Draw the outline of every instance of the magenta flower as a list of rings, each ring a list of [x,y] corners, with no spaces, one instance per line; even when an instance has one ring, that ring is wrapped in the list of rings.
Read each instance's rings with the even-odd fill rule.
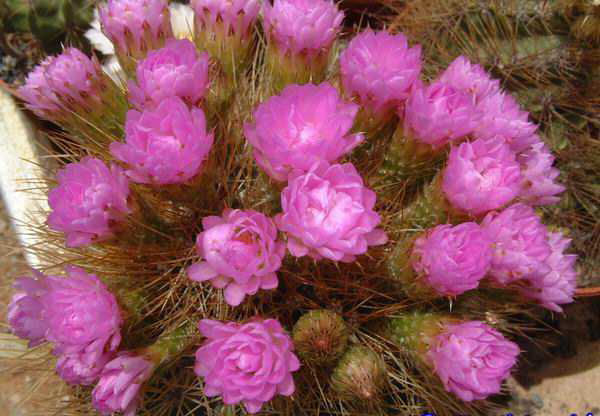
[[[345,90],[348,94],[359,96],[362,105],[368,108],[375,113],[384,112],[403,103],[408,96],[412,86],[418,78],[421,70],[421,49],[420,44],[409,49],[406,37],[402,34],[391,35],[386,31],[374,32],[370,30],[366,30],[353,38],[339,57],[342,82]]]
[[[84,352],[98,357],[106,351],[115,351],[121,341],[120,328],[122,320],[118,305],[115,298],[95,275],[86,273],[83,269],[69,265],[66,269],[68,278],[50,276],[45,280],[49,288],[42,298],[48,330],[46,336],[47,340],[55,343],[54,354],[71,354]]]
[[[155,368],[155,364],[141,356],[137,356],[125,351],[105,365],[98,383],[92,393],[92,402],[94,406],[101,414],[106,416],[118,412],[122,412],[124,416],[135,416],[137,407],[139,402],[139,392],[142,386],[151,376]]]
[[[275,220],[280,230],[287,233],[288,240],[287,247],[291,254],[297,257],[308,255],[317,260],[324,257],[335,261],[352,262],[357,255],[366,253],[368,246],[386,244],[387,236],[383,230],[376,228],[382,219],[374,210],[376,196],[374,192],[364,186],[363,180],[351,163],[330,165],[323,163],[315,164],[307,173],[296,169],[290,174],[287,187],[281,192],[281,201],[283,213],[276,216]]]
[[[476,288],[489,270],[492,257],[492,243],[480,226],[473,222],[467,222],[454,226],[447,224],[439,225],[420,236],[414,243],[412,253],[412,265],[415,272],[421,278],[440,295],[455,296]]]
[[[430,145],[435,149],[442,147],[451,141],[462,138],[472,133],[478,123],[479,115],[475,108],[473,98],[467,93],[456,89],[442,81],[436,81],[426,87],[417,87],[413,89],[406,103],[404,111],[404,127],[409,130],[414,138],[419,141]]]
[[[203,260],[188,268],[188,274],[192,280],[200,282],[210,280],[213,286],[220,288],[225,288],[225,299],[227,303],[233,306],[239,305],[246,295],[253,295],[260,289],[273,289],[277,287],[278,281],[276,271],[280,268],[282,259],[285,253],[285,247],[284,243],[277,241],[277,229],[273,221],[261,213],[251,210],[246,211],[226,209],[221,217],[211,216],[203,218],[203,225],[204,231],[198,235],[196,245],[197,251]]]
[[[491,210],[500,208],[514,199],[519,193],[522,180],[520,169],[514,153],[506,143],[500,138],[496,137],[488,140],[479,139],[472,142],[465,142],[451,149],[446,168],[443,172],[442,188],[446,198],[455,208],[472,215],[479,215]]]
[[[69,384],[81,385],[89,385],[95,382],[99,377],[104,367],[112,355],[111,353],[104,353],[92,349],[92,351],[86,351],[70,354],[61,355],[57,360],[56,369],[59,376]]]
[[[577,274],[575,268],[576,255],[568,254],[564,254],[564,250],[569,246],[571,240],[563,237],[561,233],[554,233],[550,232],[548,235],[548,243],[552,251],[545,262],[549,269],[548,273],[532,273],[524,284],[519,286],[520,292],[525,296],[539,301],[541,305],[551,310],[562,313],[562,309],[559,305],[573,302],[573,297],[577,284]]]
[[[482,322],[476,320],[457,324],[446,324],[440,334],[435,337],[429,348],[427,355],[436,373],[440,378],[446,390],[455,394],[464,401],[482,400],[489,396],[500,392],[502,382],[508,377],[520,351],[518,346],[505,338],[499,332]]]
[[[331,0],[274,0],[273,5],[269,2],[263,2],[263,22],[268,38],[275,43],[280,51],[295,55],[304,54],[312,57],[328,51],[340,30],[344,15]]]
[[[541,140],[536,143],[517,156],[517,159],[521,165],[521,171],[523,178],[522,188],[520,194],[521,199],[531,204],[538,205],[551,205],[557,203],[559,199],[558,195],[564,191],[565,187],[557,183],[556,180],[560,174],[559,170],[553,167],[554,157],[546,145]]]
[[[260,7],[260,2],[257,0],[230,0],[226,1],[220,0],[191,0],[190,5],[195,11],[196,20],[199,24],[199,28],[214,28],[219,23],[224,26],[222,30],[227,34],[233,34],[242,38],[249,37],[250,29],[256,20]]]
[[[258,106],[254,113],[254,123],[244,125],[245,135],[254,148],[254,156],[258,164],[275,180],[285,181],[291,169],[307,170],[317,161],[334,162],[355,148],[365,138],[360,134],[348,134],[352,127],[358,109],[357,105],[342,101],[336,89],[328,83],[287,86],[279,95],[270,98]]]
[[[15,281],[14,286],[17,291],[12,298],[8,308],[7,320],[14,334],[20,338],[29,340],[29,347],[34,347],[44,342],[48,326],[44,317],[44,310],[41,298],[48,292],[48,287],[45,280],[46,276],[35,270],[33,270],[34,277],[20,277]]]
[[[117,52],[141,58],[147,51],[161,47],[166,39],[173,37],[167,0],[107,0],[107,3],[99,7],[99,14],[102,30],[115,45]]]
[[[178,40],[170,39],[163,48],[150,52],[146,58],[139,63],[136,69],[137,81],[130,81],[128,85],[130,102],[140,110],[158,106],[165,99],[176,96],[193,106],[198,104],[205,94],[208,88],[208,68],[209,58],[206,52],[198,53],[193,43],[187,39]]]
[[[534,274],[544,276],[551,270],[545,261],[553,250],[548,241],[548,231],[532,208],[521,203],[517,203],[505,209],[501,212],[491,212],[484,219],[481,225],[494,244],[494,250],[490,272],[490,276],[499,284],[505,285],[524,278],[531,278]]]
[[[110,169],[100,160],[92,157],[84,157],[80,162],[68,164],[57,173],[58,186],[50,191],[48,197],[49,206],[53,210],[48,217],[47,222],[52,229],[66,233],[66,246],[71,247],[76,247],[107,239],[114,235],[115,225],[124,220],[126,215],[131,211],[128,205],[129,183],[125,174],[119,167],[113,165]]]
[[[535,133],[538,126],[528,121],[528,113],[521,110],[518,104],[511,95],[501,92],[496,92],[486,95],[477,105],[477,110],[481,113],[481,118],[474,132],[474,137],[487,139],[497,136],[504,138],[514,152],[520,152],[524,150],[529,146],[539,141]]]
[[[45,75],[47,68],[57,57],[51,56],[46,58],[43,62],[38,65],[28,74],[24,85],[18,89],[19,96],[25,101],[25,106],[39,117],[49,119],[54,114],[58,113],[61,109],[58,98],[50,86]]]
[[[224,403],[230,405],[242,402],[249,413],[259,412],[264,403],[269,401],[277,394],[288,396],[292,395],[295,389],[292,372],[299,370],[300,363],[293,351],[294,347],[291,339],[276,319],[257,320],[244,324],[233,322],[224,323],[203,318],[198,327],[200,331],[207,339],[196,353],[195,374],[205,379],[204,394],[209,397],[221,395]]]
[[[499,81],[491,78],[489,74],[479,64],[472,64],[465,56],[459,56],[449,65],[439,78],[440,81],[449,85],[456,90],[466,92],[475,97],[475,102],[479,102],[488,95],[496,93],[500,91]]]
[[[154,109],[148,109],[142,112],[135,110],[129,110],[126,117],[125,134],[125,143],[113,142],[110,146],[111,154],[128,165],[127,175],[134,181],[140,183],[151,183],[161,185],[168,184],[183,183],[193,178],[199,173],[203,163],[207,157],[213,142],[213,134],[206,131],[206,121],[203,111],[198,108],[189,109],[187,105],[178,97],[172,97],[164,100]]]

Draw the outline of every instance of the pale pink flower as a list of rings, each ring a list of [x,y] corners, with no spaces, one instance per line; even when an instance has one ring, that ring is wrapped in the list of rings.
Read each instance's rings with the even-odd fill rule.
[[[492,257],[492,243],[480,226],[473,222],[467,222],[454,226],[447,224],[437,226],[427,231],[415,241],[412,251],[412,265],[419,278],[441,295],[450,296],[455,296],[476,288],[489,270]]]
[[[36,270],[32,270],[34,277],[23,276],[15,280],[14,287],[17,291],[12,298],[8,308],[7,320],[14,334],[20,338],[29,340],[29,347],[33,347],[43,343],[46,339],[46,334],[48,327],[44,315],[44,308],[41,299],[49,289],[46,283],[46,276]]]
[[[351,163],[328,165],[325,161],[314,165],[307,173],[296,169],[290,174],[287,187],[281,192],[281,202],[283,213],[276,216],[275,220],[280,230],[286,233],[288,238],[287,247],[291,254],[297,257],[308,255],[316,259],[326,258],[337,261],[348,262],[354,261],[357,255],[366,253],[369,246],[385,244],[388,237],[383,230],[376,228],[382,219],[374,210],[376,193],[364,186],[363,180]]]
[[[344,15],[331,0],[274,0],[273,4],[264,1],[263,8],[263,24],[268,38],[275,43],[282,52],[296,55],[301,54],[312,56],[327,52],[340,31]]]
[[[224,403],[230,405],[242,402],[247,412],[252,414],[260,411],[264,403],[268,402],[277,394],[288,396],[292,395],[295,389],[292,372],[299,370],[300,362],[293,352],[294,347],[291,339],[276,319],[257,319],[245,324],[233,322],[222,323],[218,321],[203,319],[198,326],[200,331],[207,339],[196,353],[195,373],[205,379],[204,394],[209,397],[221,395]]]
[[[421,48],[418,44],[410,49],[406,38],[402,33],[392,35],[386,31],[373,32],[369,29],[353,37],[339,58],[342,83],[347,94],[358,96],[362,105],[376,113],[384,112],[403,103],[408,96],[411,88],[419,76],[421,69]]]
[[[447,391],[454,393],[461,399],[465,401],[481,400],[500,392],[502,383],[509,375],[516,362],[520,351],[518,346],[504,337],[501,333],[484,323],[476,320],[457,324],[446,324],[443,328],[441,333],[434,338],[427,353],[428,358]]]
[[[105,365],[101,374],[100,379],[92,393],[92,402],[94,406],[102,415],[106,416],[111,415],[115,412],[122,412],[124,416],[135,416],[137,407],[139,403],[139,396],[141,387],[151,376],[155,368],[155,364],[141,356],[137,356],[129,352],[119,353],[119,355]]]
[[[475,102],[479,102],[485,97],[500,91],[499,80],[492,79],[489,73],[484,70],[480,65],[471,63],[467,58],[461,55],[454,60],[439,77],[439,80],[451,86],[457,90],[467,92],[475,97]]]
[[[260,10],[260,2],[256,0],[191,0],[190,5],[195,11],[196,20],[199,24],[199,28],[213,28],[218,24],[222,24],[225,34],[232,34],[243,38],[248,37],[251,28],[255,21]]]
[[[84,157],[80,162],[70,163],[58,172],[56,176],[58,186],[50,191],[48,197],[48,202],[52,212],[48,215],[47,224],[54,230],[64,232],[66,236],[66,246],[71,247],[82,246],[110,238],[114,235],[116,225],[124,220],[130,209],[128,205],[129,189],[129,182],[123,170],[114,165],[109,168],[101,160],[91,157]]]
[[[140,183],[148,183],[161,185],[183,183],[198,175],[204,162],[207,158],[213,142],[213,134],[206,131],[206,121],[204,113],[200,108],[189,108],[179,97],[171,97],[161,101],[158,107],[148,109],[142,112],[135,110],[129,110],[126,117],[125,132],[125,143],[115,142],[111,143],[110,148],[111,154],[128,165],[127,174],[133,181]]]
[[[309,84],[303,85],[289,85],[278,95],[270,98],[258,106],[254,113],[254,123],[244,125],[245,136],[254,148],[254,156],[258,164],[275,180],[285,181],[291,169],[307,170],[317,161],[335,162],[353,149],[364,140],[363,134],[349,134],[358,110],[357,105],[343,101],[335,88],[328,83],[323,83],[318,85]]]
[[[558,195],[564,191],[565,187],[557,183],[560,172],[557,168],[553,167],[554,157],[548,147],[540,140],[518,155],[517,159],[521,166],[521,171],[523,179],[522,187],[520,193],[520,198],[529,203],[535,205],[551,205],[557,203],[560,199]]]
[[[150,52],[146,58],[138,63],[136,70],[137,77],[135,81],[130,81],[128,85],[130,102],[140,110],[160,105],[163,100],[175,96],[180,98],[190,105],[197,105],[207,92],[208,86],[208,70],[209,58],[206,52],[199,53],[193,43],[187,39],[178,40],[170,39],[163,48]]]
[[[481,225],[492,241],[494,246],[494,252],[490,271],[490,275],[498,284],[505,285],[524,278],[530,278],[534,275],[545,275],[551,270],[545,261],[553,250],[548,241],[548,231],[531,207],[521,203],[517,203],[505,209],[501,212],[491,212],[484,219]]]
[[[196,249],[202,260],[188,268],[188,274],[193,281],[210,281],[212,285],[218,288],[225,288],[224,294],[226,302],[233,306],[239,305],[246,295],[253,295],[260,289],[273,289],[277,287],[278,281],[276,272],[279,268],[285,252],[285,244],[277,240],[277,229],[273,221],[261,213],[251,210],[236,210],[226,209],[221,217],[217,216],[210,216],[202,219],[204,231],[197,236]]]
[[[427,87],[417,86],[413,88],[404,108],[404,126],[415,140],[431,145],[435,149],[441,148],[450,142],[464,137],[472,133],[477,125],[480,116],[475,107],[473,98],[467,93],[456,89],[446,83],[439,81],[435,81]]]
[[[513,200],[520,192],[522,180],[519,164],[516,160],[515,154],[502,138],[495,137],[487,140],[479,139],[472,142],[465,142],[451,149],[446,168],[443,172],[442,187],[445,197],[455,208],[472,215],[480,215],[494,209],[499,209]]]

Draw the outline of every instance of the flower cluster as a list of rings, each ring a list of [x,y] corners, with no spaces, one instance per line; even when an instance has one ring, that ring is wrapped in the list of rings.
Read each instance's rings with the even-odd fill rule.
[[[311,311],[302,320],[279,305],[282,300],[301,310],[307,305],[287,295],[306,296],[313,308],[321,290],[343,303],[343,289],[307,285],[296,268],[310,263],[317,271],[349,273],[361,290],[360,273],[372,266],[381,285],[390,284],[381,265],[401,259],[406,294],[415,285],[434,297],[457,297],[487,282],[495,290],[509,290],[554,312],[573,300],[576,283],[575,256],[566,253],[570,240],[544,225],[532,206],[556,203],[562,190],[552,155],[524,110],[479,66],[460,56],[429,84],[421,80],[421,45],[410,46],[405,35],[367,29],[352,39],[339,58],[339,83],[331,81],[331,49],[340,31],[344,15],[331,0],[231,0],[193,0],[182,21],[194,21],[196,37],[176,39],[167,0],[108,0],[100,9],[101,24],[128,79],[118,91],[129,111],[107,112],[106,77],[97,61],[72,48],[46,60],[30,74],[20,93],[36,115],[68,125],[69,114],[90,115],[103,139],[83,149],[91,154],[61,168],[47,200],[51,209],[46,225],[65,235],[65,246],[97,263],[126,246],[132,268],[142,262],[169,291],[169,307],[152,310],[157,316],[187,303],[194,293],[208,301],[184,310],[178,318],[194,311],[203,340],[196,352],[195,373],[203,379],[205,396],[221,396],[225,405],[243,404],[248,413],[256,413],[277,395],[290,396],[295,392],[293,373],[301,367],[292,340],[282,325],[295,326],[303,361],[336,363],[330,388],[345,400],[350,379],[355,397],[371,400],[385,384],[386,362],[352,336],[341,311]],[[124,316],[115,298],[97,276],[69,265],[66,278],[38,274],[18,279],[7,316],[14,333],[34,345],[51,341],[59,375],[71,384],[93,385],[92,402],[101,414],[135,415],[145,384],[158,366],[183,352],[191,344],[159,336],[154,344],[130,351],[119,351]],[[427,313],[398,325],[398,344],[415,352],[440,379],[445,389],[465,401],[480,400],[498,392],[516,362],[519,348],[485,323],[456,317],[434,319]],[[414,161],[445,165],[403,213],[397,212],[399,196],[380,184],[382,165],[412,166]],[[251,71],[243,63],[248,51],[262,52]],[[260,19],[267,45],[259,44],[252,34]],[[365,299],[365,308],[352,301],[354,313],[382,307]],[[174,283],[172,270],[185,271],[190,281]],[[248,313],[278,313],[277,318],[252,316]],[[426,181],[406,181],[408,191]],[[390,289],[385,302],[403,294]],[[242,322],[212,320],[216,317],[235,317]],[[386,244],[392,239],[396,248],[371,249]],[[430,222],[420,229],[419,214]],[[117,294],[130,293],[121,282]],[[244,112],[257,103],[251,115]]]

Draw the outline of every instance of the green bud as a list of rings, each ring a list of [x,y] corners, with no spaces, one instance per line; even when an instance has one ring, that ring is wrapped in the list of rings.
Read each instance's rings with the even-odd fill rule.
[[[340,400],[353,401],[369,401],[377,399],[383,389],[385,381],[385,364],[383,360],[379,355],[368,348],[356,345],[352,347],[344,353],[338,364],[334,369],[331,381],[331,387],[339,396]]]
[[[295,325],[292,332],[294,344],[297,351],[301,358],[306,361],[317,364],[324,364],[331,363],[338,359],[346,348],[348,340],[349,331],[347,326],[339,315],[329,310],[312,310],[302,316]]]

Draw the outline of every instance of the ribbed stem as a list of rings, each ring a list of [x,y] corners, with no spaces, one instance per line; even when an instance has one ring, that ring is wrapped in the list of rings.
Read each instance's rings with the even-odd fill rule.
[[[154,344],[146,348],[144,352],[148,356],[159,365],[172,360],[180,355],[192,345],[198,342],[199,336],[195,323],[187,322],[188,323],[174,329],[165,331],[165,333],[161,334]]]
[[[385,330],[385,336],[397,345],[414,352],[424,354],[427,350],[432,338],[435,337],[440,330],[443,318],[435,314],[417,311],[398,317],[390,318],[387,328]]]
[[[292,84],[319,83],[325,79],[330,53],[321,53],[316,56],[309,56],[283,52],[272,42],[270,42],[265,53],[266,66],[270,79],[270,85],[272,90],[272,94],[277,94],[287,85]]]
[[[441,188],[442,176],[443,172],[440,172],[430,183],[425,186],[421,194],[405,209],[401,218],[401,227],[411,229],[424,229],[432,227],[438,224],[447,222],[449,215],[450,207],[444,196]]]

